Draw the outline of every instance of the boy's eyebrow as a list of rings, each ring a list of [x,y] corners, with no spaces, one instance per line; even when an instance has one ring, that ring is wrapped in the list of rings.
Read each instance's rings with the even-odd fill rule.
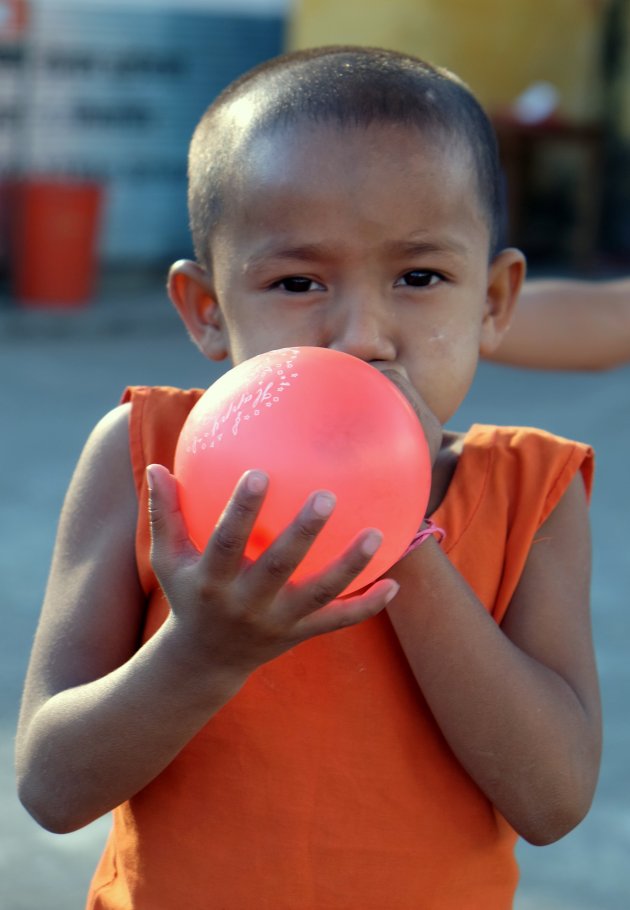
[[[271,242],[257,251],[247,262],[246,268],[251,268],[270,259],[279,260],[288,260],[318,261],[324,256],[334,256],[338,251],[334,245],[323,244],[300,244],[284,246],[275,242]],[[393,241],[384,248],[389,255],[408,256],[420,256],[429,253],[447,253],[466,254],[467,246],[455,238],[450,236],[434,240],[427,240]]]
[[[314,261],[319,260],[322,256],[332,251],[332,247],[330,247],[325,244],[300,244],[284,246],[274,242],[271,242],[260,249],[247,261],[247,267],[255,266],[269,259],[289,260],[302,259],[300,260]]]
[[[412,240],[407,242],[391,244],[392,252],[396,252],[411,256],[429,253],[438,253],[451,252],[460,254],[464,254],[468,252],[468,248],[466,244],[451,236],[440,237],[438,241],[430,240]]]

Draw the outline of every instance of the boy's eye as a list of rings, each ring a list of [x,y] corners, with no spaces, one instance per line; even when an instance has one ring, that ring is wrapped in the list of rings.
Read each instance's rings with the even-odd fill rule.
[[[414,287],[428,287],[433,285],[439,281],[441,277],[438,273],[432,271],[420,270],[413,270],[404,274],[396,283]]]
[[[309,278],[302,276],[290,276],[274,283],[273,287],[282,289],[290,293],[306,293],[313,290],[322,290],[323,286],[317,282]]]

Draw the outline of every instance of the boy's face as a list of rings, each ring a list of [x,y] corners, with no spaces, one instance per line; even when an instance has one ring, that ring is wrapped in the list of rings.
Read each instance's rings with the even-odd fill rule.
[[[388,125],[340,129],[337,125],[306,124],[257,138],[229,188],[223,217],[212,243],[211,295],[215,302],[213,331],[196,339],[206,354],[216,359],[227,354],[236,363],[270,349],[299,345],[321,346],[347,352],[367,361],[382,361],[402,372],[443,424],[454,414],[470,386],[482,346],[496,343],[513,301],[492,288],[494,265],[488,266],[489,229],[477,193],[472,157],[455,140],[445,144],[423,136],[417,129]],[[512,284],[521,280],[512,267]]]

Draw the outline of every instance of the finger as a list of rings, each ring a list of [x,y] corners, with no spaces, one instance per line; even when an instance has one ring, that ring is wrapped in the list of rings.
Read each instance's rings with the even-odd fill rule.
[[[382,543],[383,535],[378,529],[365,529],[355,539],[343,554],[323,570],[315,574],[300,586],[299,596],[296,600],[297,607],[293,613],[298,619],[324,607],[340,596],[344,591],[366,567]]]
[[[399,591],[399,585],[394,579],[380,579],[361,594],[339,600],[335,600],[306,617],[299,623],[298,628],[302,640],[355,625],[375,616],[379,613],[389,604]]]
[[[184,554],[191,558],[196,552],[189,539],[185,523],[179,508],[176,480],[163,465],[154,464],[147,467],[148,504],[151,541],[150,554],[150,561],[159,581],[168,576]]]
[[[203,567],[211,577],[218,581],[223,581],[233,578],[241,568],[247,543],[263,503],[268,486],[268,476],[261,471],[252,470],[245,473],[238,482],[231,497],[218,521],[215,529],[206,547],[202,557]]]
[[[333,511],[336,503],[336,498],[332,492],[321,490],[311,494],[293,522],[287,527],[250,568],[250,578],[257,592],[263,597],[273,595],[284,586],[307,553]]]

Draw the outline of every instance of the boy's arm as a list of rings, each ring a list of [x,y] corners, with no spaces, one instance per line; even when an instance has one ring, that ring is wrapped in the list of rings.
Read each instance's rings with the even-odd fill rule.
[[[547,844],[564,835],[580,821],[590,806],[597,780],[601,746],[600,702],[589,618],[590,550],[586,497],[582,480],[578,475],[542,528],[530,553],[522,578],[501,628],[496,624],[432,538],[401,562],[393,576],[401,582],[401,591],[387,611],[424,695],[444,735],[462,765],[518,833],[534,844]]]
[[[16,744],[18,787],[24,805],[44,827],[57,832],[71,831],[97,818],[140,790],[164,768],[202,726],[234,694],[256,667],[313,635],[358,622],[380,611],[398,590],[392,580],[380,580],[364,594],[343,602],[334,599],[367,564],[380,541],[378,532],[364,531],[336,564],[302,585],[285,584],[327,519],[330,497],[313,495],[284,534],[255,563],[243,568],[243,548],[262,503],[266,481],[257,471],[242,479],[203,555],[196,552],[188,540],[178,508],[174,479],[164,468],[154,465],[151,504],[154,567],[173,610],[150,641],[139,647],[145,600],[137,575],[134,542],[138,506],[128,450],[128,406],[124,404],[107,416],[92,434],[79,461],[63,507],[47,590],[26,681]]]
[[[574,280],[529,280],[523,286],[511,324],[500,345],[488,358],[496,362],[541,369],[576,370],[601,370],[611,368],[630,362],[630,279],[592,282]]]

